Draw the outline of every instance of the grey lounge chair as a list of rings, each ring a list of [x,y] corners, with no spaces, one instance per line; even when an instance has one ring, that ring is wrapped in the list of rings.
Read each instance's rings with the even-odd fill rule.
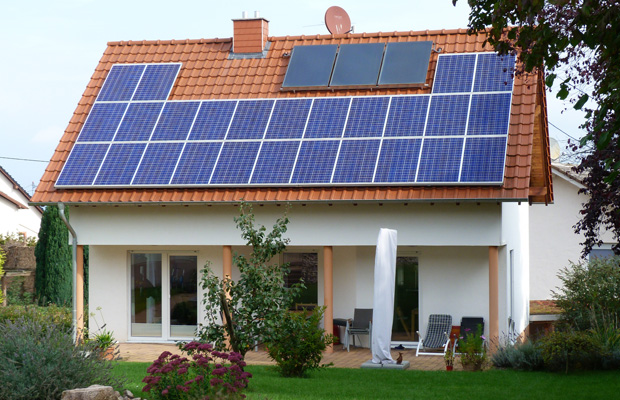
[[[416,352],[416,356],[421,354],[426,355],[444,355],[450,343],[450,339],[449,335],[452,327],[452,318],[450,315],[438,314],[430,314],[427,326],[426,334],[423,337],[418,330],[419,341]]]
[[[363,335],[369,335],[369,342],[371,342],[372,334],[372,321],[373,309],[357,309],[357,307],[354,311],[354,317],[352,321],[347,323],[345,330],[346,345],[347,351],[349,351],[350,341],[350,335],[353,339],[353,344],[355,347],[355,336]]]

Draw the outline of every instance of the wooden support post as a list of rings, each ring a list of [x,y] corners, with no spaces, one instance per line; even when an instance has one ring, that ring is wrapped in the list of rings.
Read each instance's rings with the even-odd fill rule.
[[[332,246],[324,246],[324,304],[325,308],[324,319],[324,326],[326,333],[330,334],[333,333],[333,250]],[[333,345],[330,345],[326,350],[327,353],[333,353]]]

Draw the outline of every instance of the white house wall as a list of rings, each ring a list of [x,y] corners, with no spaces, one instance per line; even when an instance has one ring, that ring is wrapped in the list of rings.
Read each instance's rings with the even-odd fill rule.
[[[16,235],[19,233],[24,233],[29,237],[36,237],[39,231],[42,214],[34,207],[28,206],[28,200],[19,190],[15,189],[13,183],[8,180],[4,175],[0,174],[0,192],[4,193],[14,200],[20,203],[24,206],[29,208],[23,209],[19,208],[7,199],[0,197],[0,234],[9,234]]]
[[[552,298],[552,291],[561,286],[561,282],[557,276],[562,269],[569,266],[571,262],[580,262],[582,248],[581,244],[585,239],[582,234],[576,234],[573,227],[581,218],[580,212],[583,203],[587,202],[587,196],[577,193],[581,186],[577,183],[566,178],[563,174],[559,174],[554,171],[554,203],[547,206],[532,206],[531,211],[531,235],[530,239],[531,257],[531,272],[530,276],[531,300],[544,300]],[[614,243],[611,233],[602,229],[601,238],[607,244]]]
[[[530,298],[529,289],[529,214],[533,207],[525,203],[520,204],[514,203],[505,203],[502,208],[502,240],[504,244],[499,250],[499,330],[500,338],[504,335],[509,333],[508,321],[510,309],[510,281],[509,277],[510,265],[510,250],[514,251],[514,288],[513,319],[515,323],[514,329],[516,334],[521,334],[527,327],[529,323],[529,302]]]
[[[321,204],[303,206],[295,203],[289,215],[290,223],[286,236],[291,239],[291,246],[375,246],[379,229],[386,227],[397,230],[399,245],[432,246],[479,246],[500,245],[500,222],[501,206],[489,203],[456,205],[452,204],[412,204],[408,205],[390,204],[367,204],[355,206],[351,204],[336,204],[332,206]],[[87,206],[71,207],[71,222],[77,232],[79,244],[104,245],[244,245],[243,241],[232,219],[238,215],[238,208],[230,205],[222,206],[197,206],[91,207]],[[284,207],[266,206],[254,208],[258,222],[271,226],[277,217],[283,215]]]

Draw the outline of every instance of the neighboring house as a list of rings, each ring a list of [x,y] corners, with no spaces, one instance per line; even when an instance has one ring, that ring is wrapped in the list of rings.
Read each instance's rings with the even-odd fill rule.
[[[552,291],[556,291],[562,284],[558,276],[561,270],[575,263],[583,262],[582,245],[585,239],[583,235],[575,233],[575,225],[581,218],[580,210],[587,199],[587,195],[577,193],[585,186],[581,183],[582,177],[572,170],[573,166],[559,163],[553,163],[552,167],[554,190],[554,204],[546,207],[532,207],[530,214],[530,295],[532,302],[532,314],[538,314],[530,319],[534,321],[554,320],[558,317],[548,315],[560,311],[551,307]],[[612,233],[602,228],[600,234],[603,244],[593,250],[588,257],[607,257],[613,255],[611,248],[615,242]]]
[[[29,195],[4,168],[0,167],[0,234],[8,234],[25,238],[32,237],[37,237],[42,216],[42,211],[40,207],[29,205],[30,197]]]
[[[34,204],[67,204],[79,247],[89,245],[90,309],[101,307],[108,327],[120,341],[166,341],[190,338],[202,317],[199,271],[208,261],[215,274],[239,276],[231,264],[232,252],[249,252],[233,221],[241,199],[254,204],[258,221],[269,226],[290,205],[289,246],[281,261],[291,262],[290,282],[303,276],[309,288],[300,302],[326,305],[325,329],[332,330],[332,318],[351,318],[355,308],[372,308],[375,247],[380,227],[398,230],[398,260],[395,291],[394,342],[414,342],[416,330],[424,331],[430,314],[449,313],[457,326],[462,316],[484,316],[487,335],[527,331],[529,312],[529,205],[553,202],[544,85],[541,74],[512,78],[513,57],[499,57],[483,46],[484,38],[462,30],[269,37],[267,19],[234,19],[234,38],[218,39],[110,42],[33,197]]]

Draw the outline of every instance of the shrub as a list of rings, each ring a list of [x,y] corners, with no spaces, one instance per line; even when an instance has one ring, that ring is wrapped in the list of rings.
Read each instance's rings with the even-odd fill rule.
[[[185,400],[204,399],[233,399],[246,398],[240,391],[247,387],[251,374],[243,371],[245,364],[240,354],[234,352],[228,353],[215,351],[211,344],[195,342],[184,344],[182,349],[191,359],[165,351],[153,363],[146,371],[150,374],[143,379],[145,385],[142,391],[151,393],[151,398],[156,400],[163,399]],[[226,361],[230,365],[223,365]]]
[[[30,305],[34,304],[34,298],[33,293],[24,290],[25,277],[14,277],[10,283],[7,288],[7,305]]]
[[[564,285],[556,292],[552,292],[556,303],[562,310],[562,320],[574,330],[586,330],[605,325],[611,320],[617,320],[620,316],[620,272],[620,257],[613,257],[606,259],[594,259],[582,264],[574,264],[569,268],[564,268],[558,276]]]
[[[281,375],[287,377],[302,377],[307,371],[332,365],[320,364],[323,352],[327,346],[334,342],[333,335],[325,333],[320,324],[325,308],[321,306],[309,314],[288,312],[278,328],[279,332],[278,337],[268,343],[268,354],[277,363],[277,367]]]
[[[0,399],[59,399],[63,390],[87,387],[93,384],[109,385],[117,387],[122,383],[111,375],[112,364],[99,358],[89,345],[74,345],[71,331],[64,326],[53,323],[44,323],[40,320],[21,317],[15,321],[6,320],[0,324],[0,395]]]
[[[583,331],[556,331],[540,339],[541,353],[546,368],[553,371],[562,371],[595,369],[600,366],[600,359],[601,349],[600,344],[593,340],[591,333]]]
[[[600,350],[600,364],[603,369],[616,369],[620,368],[620,330],[617,323],[611,324],[602,326],[598,326],[590,331],[590,335],[594,343]]]
[[[8,321],[15,322],[21,319],[29,321],[35,322],[44,327],[48,325],[54,325],[70,332],[72,328],[72,312],[70,308],[53,305],[45,306],[28,305],[24,306],[18,305],[10,305],[6,307],[0,307],[0,323],[5,323]]]
[[[491,361],[494,366],[500,368],[507,368],[525,371],[534,371],[543,369],[544,365],[540,347],[535,343],[528,340],[522,343],[513,344],[507,343],[499,346],[495,352],[491,357]]]
[[[477,332],[475,333],[467,329],[463,336],[461,336],[458,345],[458,349],[461,354],[460,356],[460,360],[463,367],[471,366],[475,369],[480,369],[486,360],[486,346],[485,342],[486,338],[482,334],[482,325],[479,324],[477,328]]]

